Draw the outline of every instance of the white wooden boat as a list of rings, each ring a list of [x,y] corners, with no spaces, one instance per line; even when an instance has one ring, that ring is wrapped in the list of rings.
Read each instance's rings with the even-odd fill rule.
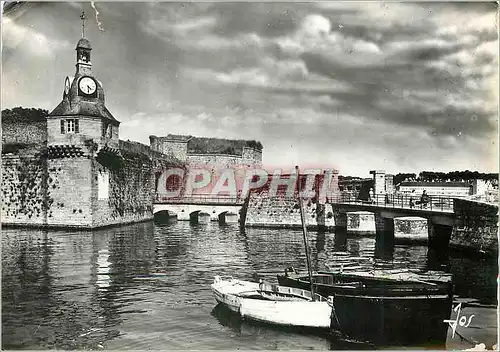
[[[238,280],[231,277],[224,277],[216,276],[211,287],[214,293],[216,301],[226,306],[231,310],[239,314],[243,318],[283,326],[318,328],[330,328],[333,308],[332,303],[322,296],[316,294],[312,295],[310,291],[295,288]]]

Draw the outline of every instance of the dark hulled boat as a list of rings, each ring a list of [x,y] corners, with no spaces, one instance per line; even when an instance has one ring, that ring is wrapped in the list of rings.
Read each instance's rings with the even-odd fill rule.
[[[445,345],[448,326],[443,320],[449,319],[452,309],[453,287],[450,275],[434,273],[375,271],[373,272],[319,272],[312,275],[313,286],[316,293],[327,296],[333,296],[336,315],[332,320],[332,327],[337,329],[344,335],[352,339],[386,345],[422,346],[441,347]],[[284,275],[278,275],[278,281],[280,285],[301,288],[311,288],[309,276],[286,271]]]

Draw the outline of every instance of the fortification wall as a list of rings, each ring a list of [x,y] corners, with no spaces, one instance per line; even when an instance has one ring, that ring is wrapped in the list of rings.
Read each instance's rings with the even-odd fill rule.
[[[110,155],[114,153],[109,153],[104,157],[92,158],[90,149],[68,147],[64,149],[51,147],[47,149],[27,148],[20,149],[13,153],[3,155],[2,194],[2,224],[8,225],[91,228],[149,220],[153,218],[153,206],[156,178],[162,168],[172,166],[173,160],[167,156],[150,151],[149,147],[133,143],[124,143],[121,152],[123,159],[115,155],[114,160]]]
[[[245,165],[250,167],[255,166],[260,167],[262,164],[262,150],[257,149],[248,147],[243,147],[242,154],[242,165]]]
[[[29,224],[42,225],[46,223],[47,215],[47,208],[48,204],[46,199],[47,189],[46,159],[41,154],[39,150],[29,149],[24,149],[14,153],[2,155],[2,182],[1,186],[2,198],[2,210],[1,215],[2,223],[7,224],[20,225]]]
[[[91,159],[85,156],[67,157],[49,158],[47,162],[48,174],[48,184],[47,201],[49,204],[48,210],[47,225],[55,227],[77,227],[86,228],[91,227],[92,223],[91,194]]]
[[[458,225],[454,226],[450,240],[450,247],[483,252],[488,253],[494,253],[498,252],[498,206],[491,204],[462,199],[454,199],[454,211],[457,217]]]
[[[94,179],[93,177],[92,184],[93,226],[96,227],[149,220],[153,218],[154,180],[153,164],[152,160],[144,156],[127,156],[118,168],[111,168],[96,161],[92,164]]]
[[[165,155],[157,151],[152,150],[149,146],[137,142],[125,141],[119,141],[121,157],[111,155],[106,158],[99,158],[92,163],[94,177],[92,181],[93,227],[144,221],[153,219],[153,204],[156,192],[156,183],[161,171],[172,166],[183,167],[182,163],[170,155]]]
[[[302,227],[299,204],[297,198],[287,198],[283,196],[278,196],[270,198],[267,190],[251,192],[246,213],[245,226],[252,227],[267,227],[290,228],[300,228]],[[329,228],[333,228],[334,224],[333,214],[330,205],[319,204],[311,200],[303,200],[305,220],[307,228],[316,228],[320,227]]]
[[[229,167],[243,164],[241,156],[236,155],[216,154],[198,154],[190,153],[187,157],[187,163],[194,165],[212,165],[218,167]]]
[[[9,144],[27,144],[40,145],[44,144],[47,140],[47,125],[46,121],[40,121],[36,122],[2,122],[2,145]]]
[[[152,150],[163,154],[170,155],[181,161],[187,161],[187,140],[183,141],[184,140],[172,140],[162,137],[150,136],[150,145]]]

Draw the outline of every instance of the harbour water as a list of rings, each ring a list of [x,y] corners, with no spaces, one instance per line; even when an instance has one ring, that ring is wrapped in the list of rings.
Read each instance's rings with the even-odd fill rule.
[[[306,262],[301,232],[294,230],[252,228],[242,231],[236,226],[216,224],[194,225],[186,221],[162,225],[146,223],[89,232],[6,229],[2,230],[2,349],[224,349],[353,349],[352,345],[342,343],[327,336],[313,335],[244,322],[217,307],[210,288],[214,275],[230,275],[243,279],[251,280],[259,277],[275,284],[276,274],[291,266],[306,271]],[[496,316],[498,267],[496,258],[483,258],[457,253],[434,253],[421,244],[396,244],[392,250],[376,249],[374,237],[346,236],[332,233],[310,232],[309,237],[313,269],[320,270],[335,266],[341,259],[346,266],[356,265],[368,270],[378,267],[440,270],[453,273],[456,284],[456,302],[463,302],[466,314],[476,314],[470,327],[456,331],[489,346],[496,342]],[[470,348],[471,344],[450,335],[446,345],[450,348]]]

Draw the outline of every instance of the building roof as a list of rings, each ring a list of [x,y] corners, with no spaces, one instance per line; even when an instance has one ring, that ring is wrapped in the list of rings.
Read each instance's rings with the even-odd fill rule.
[[[189,141],[192,137],[193,136],[187,135],[180,135],[168,134],[165,138],[169,140],[185,141]]]
[[[103,118],[116,125],[119,124],[119,121],[115,119],[102,102],[88,101],[83,100],[72,104],[65,98],[48,116],[72,116],[81,115],[93,117],[99,117]]]
[[[428,188],[437,187],[467,187],[471,186],[468,183],[464,182],[431,182],[405,181],[400,183],[400,186],[417,187],[430,187]]]
[[[81,48],[92,49],[91,46],[90,41],[85,38],[82,38],[78,41],[76,49],[77,48]]]
[[[262,151],[262,145],[260,142],[253,140],[243,140],[229,139],[205,137],[197,137],[189,135],[179,135],[169,134],[165,137],[150,136],[150,139],[156,139],[169,141],[188,142],[188,152],[198,154],[216,154],[241,155],[243,148],[253,148]]]

